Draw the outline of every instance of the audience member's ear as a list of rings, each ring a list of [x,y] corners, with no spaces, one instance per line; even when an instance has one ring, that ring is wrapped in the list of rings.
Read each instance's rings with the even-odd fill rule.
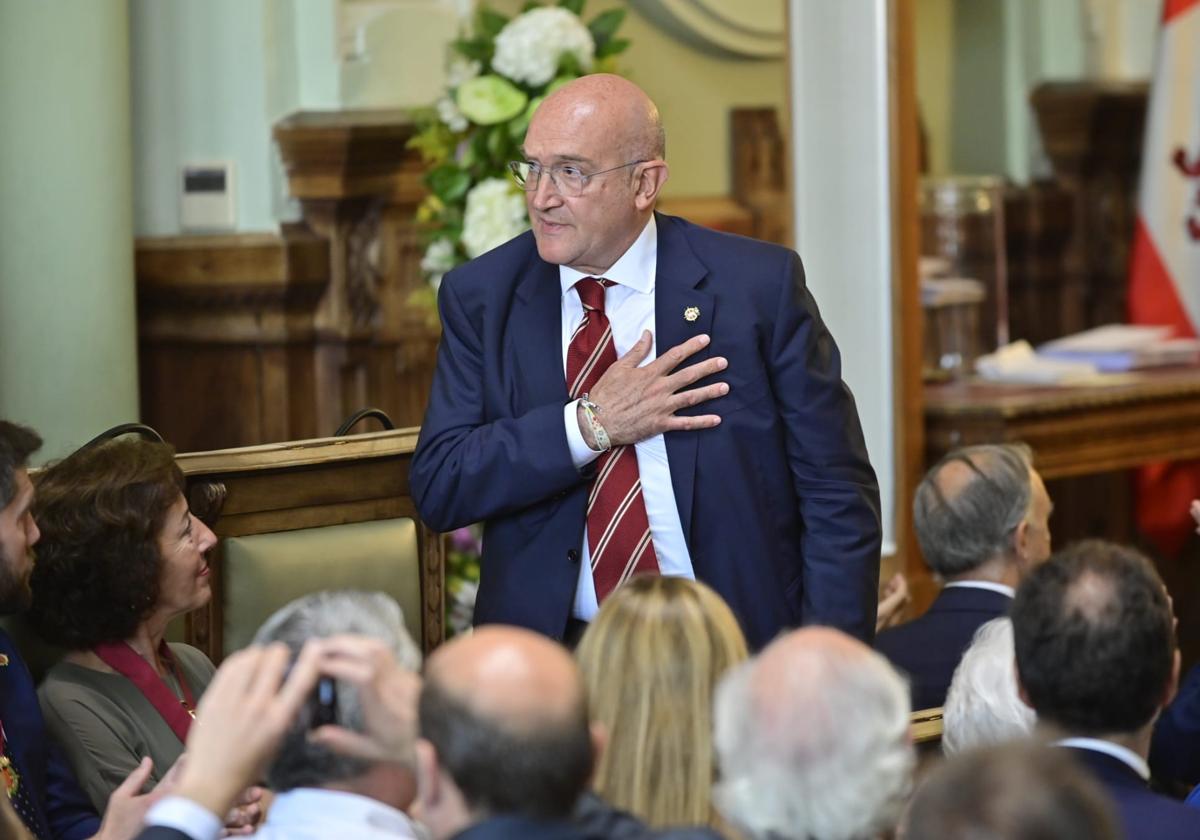
[[[1181,675],[1181,656],[1179,648],[1176,646],[1172,660],[1172,668],[1165,695],[1161,706],[1164,708],[1172,702],[1177,694]]]
[[[440,773],[440,768],[435,747],[427,740],[418,738],[414,745],[415,763],[415,772],[417,787],[417,801],[423,810],[435,808],[442,795]]]
[[[596,721],[592,721],[589,726],[590,739],[592,744],[592,773],[594,773],[600,762],[602,756],[607,747],[608,737],[608,733],[607,729],[602,722]]]
[[[1027,518],[1023,518],[1017,526],[1013,533],[1013,549],[1019,563],[1019,567],[1022,572],[1028,571],[1028,555],[1029,531],[1030,525]]]
[[[1021,677],[1015,657],[1013,661],[1013,666],[1016,683],[1018,697],[1025,705],[1036,712],[1036,710],[1026,689],[1021,679]]]

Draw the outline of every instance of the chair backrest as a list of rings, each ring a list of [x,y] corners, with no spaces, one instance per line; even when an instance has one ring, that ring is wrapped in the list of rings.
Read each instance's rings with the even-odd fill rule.
[[[196,515],[208,522],[220,539],[210,556],[214,597],[208,607],[187,616],[185,639],[218,662],[225,654],[248,643],[263,620],[293,598],[322,589],[385,590],[401,603],[411,633],[428,652],[444,639],[444,540],[419,523],[407,480],[418,429],[402,430],[178,455],[177,460],[186,478],[189,503]]]

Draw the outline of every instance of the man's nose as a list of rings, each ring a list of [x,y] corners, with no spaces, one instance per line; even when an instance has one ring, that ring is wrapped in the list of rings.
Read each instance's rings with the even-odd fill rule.
[[[536,186],[529,194],[530,204],[536,209],[540,210],[549,208],[561,203],[561,196],[555,187],[549,172],[542,171]]]

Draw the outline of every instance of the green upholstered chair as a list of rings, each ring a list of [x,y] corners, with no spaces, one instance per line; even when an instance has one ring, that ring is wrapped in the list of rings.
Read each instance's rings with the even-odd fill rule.
[[[224,569],[223,651],[226,655],[248,644],[263,621],[276,610],[298,597],[324,589],[352,589],[386,592],[401,605],[408,630],[416,641],[422,638],[420,566],[416,522],[409,517],[225,538],[223,551]]]
[[[410,633],[428,652],[442,640],[444,623],[443,538],[419,523],[408,485],[408,468],[419,430],[404,429],[384,432],[180,455],[176,458],[187,479],[189,501],[194,512],[212,527],[220,539],[210,556],[215,597],[209,606],[188,616],[185,640],[206,651],[214,661],[249,642],[262,622],[279,607],[300,596],[325,589],[381,590],[401,604]]]

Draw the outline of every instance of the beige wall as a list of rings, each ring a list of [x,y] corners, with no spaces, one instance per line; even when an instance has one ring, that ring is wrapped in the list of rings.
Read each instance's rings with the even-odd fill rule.
[[[951,171],[949,148],[953,67],[954,0],[918,0],[917,6],[915,39],[917,95],[926,144],[926,151],[930,174],[941,175]]]
[[[591,0],[585,8],[585,21],[604,11],[619,6],[629,8],[620,35],[632,41],[631,47],[618,57],[620,71],[645,89],[658,105],[666,127],[671,178],[664,193],[667,198],[727,194],[730,189],[730,164],[729,109],[742,106],[775,106],[780,112],[780,127],[788,126],[786,60],[748,60],[703,53],[662,31],[627,4],[607,0]],[[519,12],[524,0],[498,0],[491,5],[506,15]]]

